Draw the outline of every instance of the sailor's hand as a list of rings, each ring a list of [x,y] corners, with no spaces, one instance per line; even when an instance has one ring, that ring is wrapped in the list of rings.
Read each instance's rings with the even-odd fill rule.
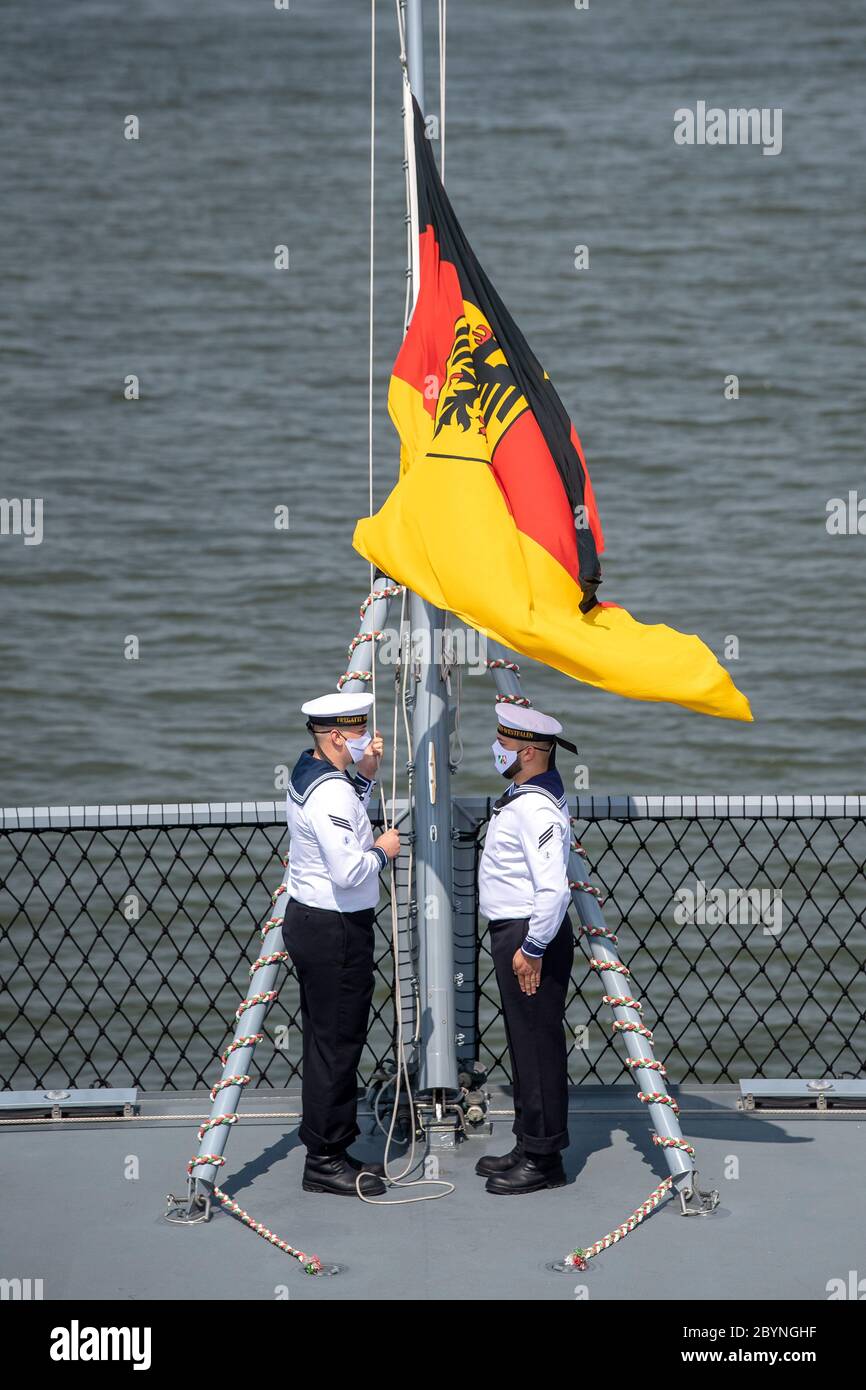
[[[513,957],[512,966],[513,972],[516,976],[521,989],[525,994],[534,995],[539,987],[542,963],[541,959],[531,959],[524,954],[522,949],[518,949]]]
[[[384,742],[381,732],[377,729],[363,757],[357,765],[360,773],[368,779],[376,779],[379,767],[384,751]]]
[[[395,859],[399,853],[400,847],[400,833],[395,827],[384,832],[375,842],[375,846],[382,849],[389,859]]]

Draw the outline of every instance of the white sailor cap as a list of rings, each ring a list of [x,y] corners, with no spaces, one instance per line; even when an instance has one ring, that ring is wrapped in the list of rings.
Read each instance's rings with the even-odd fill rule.
[[[344,725],[350,726],[365,723],[369,712],[374,702],[372,695],[336,692],[308,701],[301,706],[301,712],[308,716],[307,728],[332,728]]]
[[[498,723],[497,731],[500,735],[530,742],[549,743],[558,744],[575,752],[577,751],[574,745],[559,737],[563,727],[561,723],[553,717],[545,714],[538,710],[506,702],[499,702],[495,706]]]

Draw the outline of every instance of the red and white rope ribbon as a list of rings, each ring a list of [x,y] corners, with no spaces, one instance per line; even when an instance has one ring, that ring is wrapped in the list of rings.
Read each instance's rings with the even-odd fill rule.
[[[284,1241],[262,1223],[256,1221],[235,1201],[215,1183],[213,1193],[224,1208],[273,1245],[297,1260],[308,1274],[315,1275],[321,1273],[322,1265],[318,1256],[307,1254]],[[279,991],[272,990],[261,993],[254,993],[242,1000],[235,1014],[236,1021],[256,1003],[272,1003],[278,996]],[[254,1045],[265,1036],[260,1033],[235,1038],[220,1056],[223,1069],[233,1051]],[[200,1154],[190,1159],[185,1170],[190,1177],[197,1167],[211,1164],[218,1168],[225,1166],[225,1157],[216,1154]],[[200,1127],[197,1136],[200,1142],[206,1133],[221,1125],[234,1125],[240,1116],[233,1112],[205,1120]],[[250,1083],[251,1077],[245,1074],[237,1074],[222,1078],[212,1088],[210,1094],[212,1102],[222,1090],[235,1085],[242,1087]],[[257,957],[249,971],[251,979],[258,970],[281,960],[288,961],[288,953],[284,950]],[[270,917],[261,929],[262,942],[272,929],[281,923],[281,918]],[[285,881],[272,893],[272,904],[288,889]]]
[[[660,1203],[672,1187],[673,1177],[668,1175],[622,1224],[588,1247],[579,1247],[570,1252],[562,1262],[568,1269],[586,1270],[589,1259],[616,1243],[636,1228]],[[652,1133],[652,1141],[659,1148],[678,1148],[695,1158],[695,1148],[683,1138]],[[637,1097],[642,1103],[667,1105],[678,1116],[680,1109],[676,1099],[665,1092],[646,1092],[638,1090]],[[630,978],[630,970],[620,961],[590,957],[589,966],[600,973],[607,971]],[[624,1064],[633,1071],[644,1069],[653,1071],[662,1076],[667,1074],[663,1064],[651,1057],[627,1057]],[[612,1027],[615,1033],[636,1032],[652,1045],[653,1033],[641,1022],[614,1020]],[[617,995],[603,994],[603,1002],[613,1007],[626,1007],[641,1013],[643,1004],[630,994]],[[590,937],[601,937],[616,942],[616,936],[606,928],[580,926],[580,930]],[[604,900],[594,886],[579,880],[569,886],[597,897],[600,905]]]

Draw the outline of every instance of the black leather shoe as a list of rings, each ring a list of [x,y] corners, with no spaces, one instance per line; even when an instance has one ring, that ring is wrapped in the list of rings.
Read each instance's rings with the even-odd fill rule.
[[[523,1156],[523,1149],[522,1140],[518,1139],[515,1145],[509,1153],[499,1156],[491,1155],[481,1157],[475,1165],[475,1173],[484,1176],[489,1176],[503,1172],[515,1166]]]
[[[498,1195],[518,1195],[566,1185],[566,1177],[559,1153],[548,1155],[536,1155],[524,1153],[517,1163],[504,1171],[489,1177],[485,1185],[486,1191]]]
[[[381,1178],[385,1176],[385,1169],[384,1164],[376,1161],[361,1161],[347,1151],[342,1155],[355,1171],[363,1171],[368,1173],[372,1173]]]
[[[356,1167],[349,1161],[346,1153],[322,1157],[307,1154],[302,1181],[303,1191],[335,1195],[358,1196],[356,1180],[363,1165],[355,1159]],[[379,1177],[371,1175],[362,1177],[360,1183],[361,1190],[365,1196],[382,1195],[388,1190]]]

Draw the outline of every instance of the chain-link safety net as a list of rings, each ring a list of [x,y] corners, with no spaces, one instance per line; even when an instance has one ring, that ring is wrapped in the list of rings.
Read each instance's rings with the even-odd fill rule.
[[[644,1003],[643,1021],[654,1033],[655,1055],[663,1059],[671,1082],[736,1082],[740,1077],[801,1078],[863,1076],[866,1053],[866,936],[864,932],[866,821],[861,815],[796,818],[703,816],[690,818],[578,819],[574,829],[586,852],[589,878],[603,891],[605,922],[618,936],[618,955],[631,970],[631,989]],[[634,1083],[627,1073],[598,980],[578,947],[567,1006],[570,1082]],[[508,1060],[493,964],[482,922],[478,966],[478,1031],[480,1059],[498,1075],[508,1075]]]
[[[0,921],[4,988],[0,1001],[0,1086],[18,1089],[116,1087],[190,1090],[213,1083],[214,1060],[234,1036],[234,1012],[249,985],[248,968],[261,949],[259,929],[271,912],[271,893],[285,877],[280,857],[288,851],[285,821],[272,824],[205,824],[0,831]],[[252,1084],[286,1088],[300,1074],[301,1026],[297,977],[289,966],[254,1053]],[[365,1078],[391,1055],[393,1022],[390,906],[383,892],[377,917],[376,984],[360,1071]]]
[[[191,818],[190,823],[0,827],[0,919],[3,991],[0,997],[0,1085],[5,1088],[121,1086],[185,1090],[212,1084],[214,1058],[232,1036],[233,1017],[282,868],[286,828],[276,809],[272,818]],[[605,915],[630,970],[671,1081],[725,1082],[743,1077],[862,1075],[866,1038],[864,1005],[866,817],[862,815],[634,817],[622,820],[601,814],[577,821],[589,875],[606,896]],[[632,1083],[610,1030],[610,1012],[582,950],[577,950],[568,1011],[570,1080]],[[463,936],[459,964],[466,1042],[498,1082],[511,1081],[500,1008],[484,922],[479,923],[476,960],[468,960]],[[253,1084],[284,1088],[300,1074],[301,1040],[297,980],[289,967],[253,1059]],[[358,1078],[365,1083],[391,1055],[393,1026],[390,902],[384,890],[377,916],[376,989]],[[460,803],[475,832],[463,837],[478,862],[488,804],[475,798]]]

